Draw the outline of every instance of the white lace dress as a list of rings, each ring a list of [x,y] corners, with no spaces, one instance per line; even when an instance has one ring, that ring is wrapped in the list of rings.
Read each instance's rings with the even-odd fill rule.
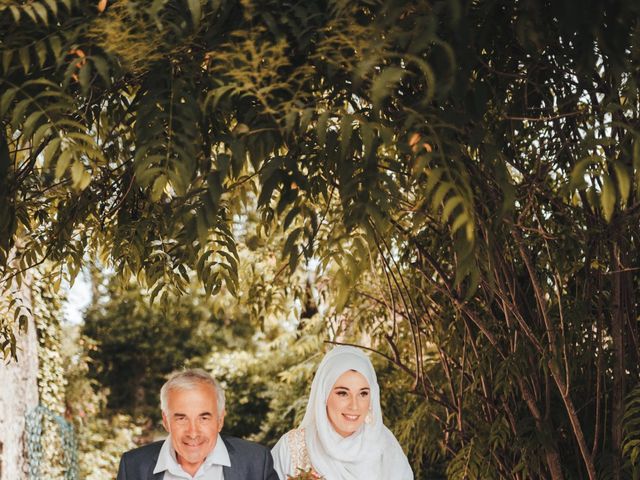
[[[287,480],[287,477],[296,475],[304,471],[308,471],[313,468],[310,461],[305,442],[304,429],[300,428],[291,430],[286,434],[282,436],[272,450],[272,454],[274,461],[274,467],[278,475],[281,480]],[[314,469],[313,473],[317,474]]]

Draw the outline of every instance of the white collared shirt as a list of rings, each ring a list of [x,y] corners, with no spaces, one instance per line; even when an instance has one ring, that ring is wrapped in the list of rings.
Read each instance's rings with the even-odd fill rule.
[[[156,465],[154,469],[153,473],[165,472],[163,480],[224,480],[223,473],[223,466],[230,466],[230,458],[226,447],[219,434],[214,449],[209,454],[193,476],[183,470],[183,469],[177,461],[176,454],[171,442],[171,437],[168,437],[162,445]]]

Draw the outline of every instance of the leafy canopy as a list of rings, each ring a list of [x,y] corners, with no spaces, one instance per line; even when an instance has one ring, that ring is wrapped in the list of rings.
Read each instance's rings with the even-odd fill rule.
[[[167,299],[169,290],[185,292],[193,269],[209,294],[239,290],[237,238],[257,242],[280,223],[286,232],[283,266],[293,267],[303,258],[317,258],[322,269],[335,267],[336,310],[349,325],[364,326],[383,353],[412,378],[411,391],[432,403],[414,411],[441,423],[440,442],[450,478],[596,478],[599,470],[619,476],[638,468],[634,426],[635,403],[625,410],[625,397],[638,383],[638,252],[640,145],[638,138],[639,7],[636,2],[464,1],[339,0],[307,2],[162,0],[85,3],[71,0],[38,0],[28,3],[5,0],[0,4],[0,43],[3,75],[0,85],[0,261],[5,288],[45,258],[66,267],[51,276],[54,283],[66,272],[73,278],[87,254],[100,259],[125,277],[134,276],[155,297]],[[254,235],[242,231],[244,205],[254,202],[260,208],[261,222]],[[4,328],[2,350],[10,354],[10,329]]]

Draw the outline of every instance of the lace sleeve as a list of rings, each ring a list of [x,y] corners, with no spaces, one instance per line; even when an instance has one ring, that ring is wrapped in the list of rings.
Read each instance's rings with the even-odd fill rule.
[[[312,467],[306,446],[304,431],[304,429],[300,428],[292,430],[287,433],[287,442],[289,446],[291,461],[291,467],[294,474],[299,472],[299,470],[306,471],[312,469]]]

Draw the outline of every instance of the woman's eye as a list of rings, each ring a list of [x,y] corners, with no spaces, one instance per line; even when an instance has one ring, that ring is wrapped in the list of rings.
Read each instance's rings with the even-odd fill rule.
[[[339,396],[343,397],[347,396],[347,392],[343,391],[338,391],[335,393]]]
[[[361,396],[363,397],[367,397],[369,396],[369,392],[367,391],[363,391],[362,393],[361,391]]]

